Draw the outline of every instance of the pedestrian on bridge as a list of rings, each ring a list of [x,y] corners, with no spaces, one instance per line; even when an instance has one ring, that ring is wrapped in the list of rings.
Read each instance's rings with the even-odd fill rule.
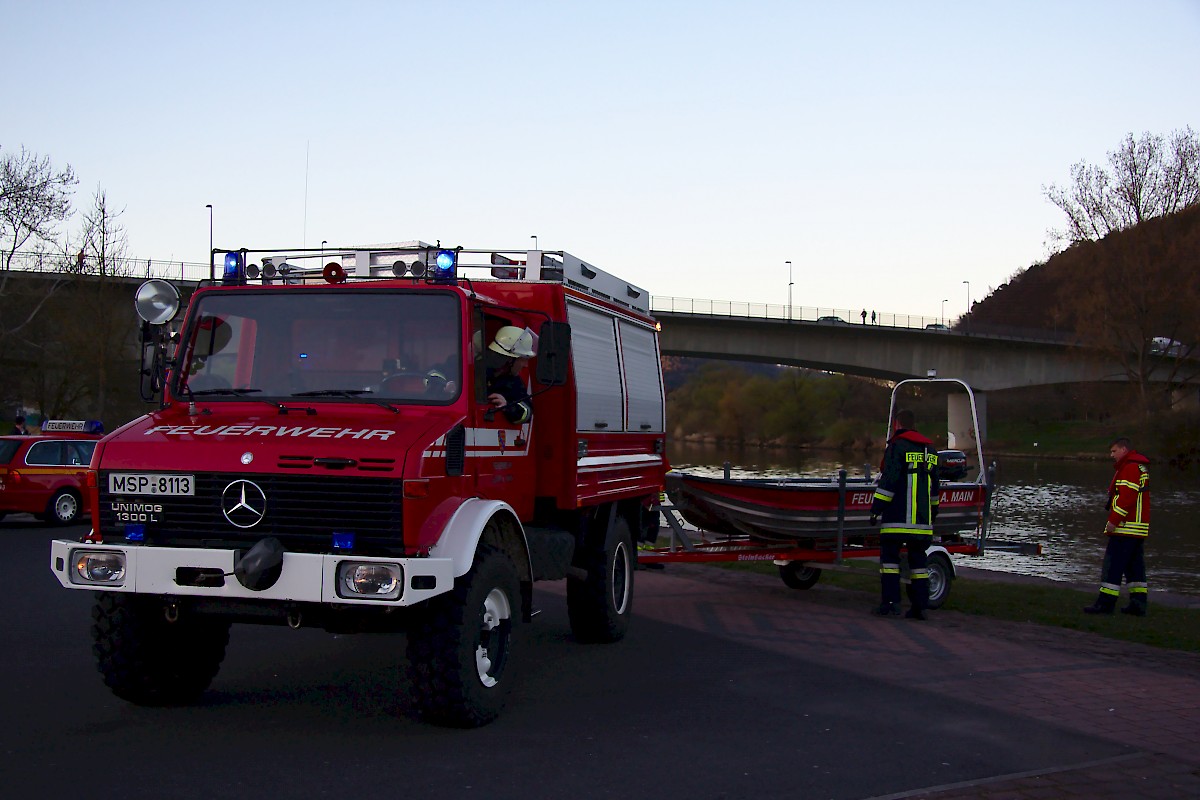
[[[867,312],[864,308],[861,313],[862,323],[862,324],[866,325],[867,313]]]
[[[894,433],[887,443],[876,490],[872,501],[870,523],[880,522],[880,557],[881,605],[873,612],[881,616],[898,616],[900,612],[900,551],[903,546],[909,555],[910,581],[907,591],[911,606],[904,616],[911,619],[924,620],[929,594],[927,555],[938,510],[939,484],[937,469],[937,452],[933,442],[915,429],[915,415],[911,410],[903,409],[896,413]]]
[[[1121,609],[1122,613],[1142,617],[1147,615],[1148,597],[1144,558],[1144,544],[1149,532],[1150,508],[1148,458],[1132,449],[1129,438],[1119,437],[1110,444],[1110,454],[1114,463],[1114,475],[1109,487],[1105,533],[1108,538],[1103,563],[1099,595],[1094,603],[1083,610],[1089,614],[1112,614],[1119,598],[1122,578],[1126,580],[1129,592],[1129,604]]]

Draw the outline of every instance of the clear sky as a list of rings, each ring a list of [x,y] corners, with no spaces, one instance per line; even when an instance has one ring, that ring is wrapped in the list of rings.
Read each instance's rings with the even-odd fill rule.
[[[418,239],[468,247],[526,248],[535,234],[542,248],[566,250],[660,295],[786,304],[791,260],[793,305],[920,314],[957,316],[974,300],[1048,254],[1046,231],[1063,223],[1042,187],[1067,181],[1074,161],[1102,162],[1126,134],[1200,128],[1200,0],[937,2],[624,2],[221,2],[80,2],[0,0],[4,36],[0,147],[30,149],[78,172],[77,208],[86,208],[98,186],[123,213],[132,257],[207,262],[210,202],[217,247],[329,246]]]

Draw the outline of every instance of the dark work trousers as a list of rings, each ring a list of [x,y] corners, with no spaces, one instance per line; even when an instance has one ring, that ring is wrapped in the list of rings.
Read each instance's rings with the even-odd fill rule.
[[[929,592],[927,564],[927,549],[931,540],[931,534],[880,534],[881,553],[880,560],[882,603],[899,603],[901,599],[899,566],[900,560],[900,551],[902,546],[907,549],[910,574],[910,583],[907,589],[908,598],[913,608],[923,610],[927,607]]]
[[[1126,579],[1130,594],[1130,598],[1134,603],[1145,605],[1147,588],[1144,555],[1145,538],[1115,535],[1108,538],[1102,569],[1102,578],[1101,593],[1115,599],[1119,594],[1122,578]]]

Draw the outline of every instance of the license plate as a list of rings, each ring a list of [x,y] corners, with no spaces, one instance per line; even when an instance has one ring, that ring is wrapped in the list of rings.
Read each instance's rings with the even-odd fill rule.
[[[109,473],[109,494],[169,496],[191,496],[195,494],[195,480],[193,475],[174,475],[131,473]]]

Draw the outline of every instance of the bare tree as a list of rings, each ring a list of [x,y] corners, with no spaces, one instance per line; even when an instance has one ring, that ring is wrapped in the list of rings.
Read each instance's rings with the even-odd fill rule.
[[[1200,140],[1189,126],[1166,137],[1145,132],[1139,139],[1128,133],[1117,149],[1108,153],[1108,168],[1081,161],[1071,166],[1071,183],[1065,187],[1052,184],[1044,188],[1045,195],[1068,217],[1065,230],[1051,231],[1051,238],[1058,242],[1075,243],[1102,239],[1109,234],[1154,218],[1172,214],[1200,202]]]
[[[70,410],[87,417],[107,419],[111,424],[115,401],[129,382],[118,379],[117,372],[130,370],[133,334],[136,330],[127,300],[130,287],[120,279],[128,277],[127,234],[119,220],[124,210],[114,210],[105,191],[97,187],[91,207],[82,214],[82,227],[78,240],[68,239],[63,247],[74,254],[69,265],[69,284],[58,293],[25,339],[24,348],[38,357],[28,369],[35,398],[43,409]]]
[[[38,270],[44,268],[51,276],[63,263],[60,253],[55,252],[54,241],[58,234],[58,226],[71,215],[71,196],[77,181],[71,166],[56,171],[47,157],[39,156],[22,147],[19,153],[7,153],[0,156],[0,287],[0,349],[4,349],[6,340],[32,323],[62,281],[53,276],[35,288],[27,283],[22,292],[14,292],[10,282],[11,274],[19,249],[31,247]]]

